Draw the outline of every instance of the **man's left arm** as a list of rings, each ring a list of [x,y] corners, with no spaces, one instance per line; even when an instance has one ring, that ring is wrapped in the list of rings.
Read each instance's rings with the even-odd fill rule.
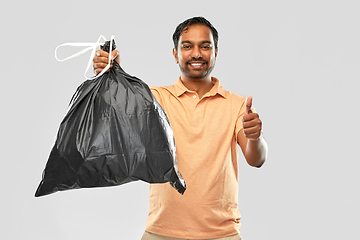
[[[251,109],[252,105],[252,97],[248,97],[246,101],[246,108],[242,123],[243,127],[243,131],[239,131],[237,138],[238,143],[240,146],[248,164],[254,167],[261,167],[267,158],[268,148],[267,144],[265,140],[262,135],[262,122],[259,117],[258,113],[253,113]]]

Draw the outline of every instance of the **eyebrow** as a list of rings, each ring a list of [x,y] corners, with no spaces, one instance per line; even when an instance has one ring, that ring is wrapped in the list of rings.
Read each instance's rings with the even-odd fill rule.
[[[192,42],[187,40],[186,41],[182,41],[181,44],[187,44],[185,43],[192,44]],[[211,41],[205,40],[206,41],[202,41],[201,44],[203,44],[207,43],[212,44]]]

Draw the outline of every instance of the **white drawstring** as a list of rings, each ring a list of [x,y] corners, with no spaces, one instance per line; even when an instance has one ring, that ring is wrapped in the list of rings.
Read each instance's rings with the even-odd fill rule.
[[[100,42],[102,38],[105,41],[107,41],[105,37],[101,35],[95,43],[65,43],[58,46],[55,50],[55,58],[60,62],[62,62],[76,57],[81,55],[90,50],[92,50],[89,61],[84,74],[85,78],[89,80],[92,80],[102,75],[110,68],[111,60],[112,45],[114,37],[115,36],[111,36],[110,43],[109,59],[108,64],[99,74],[90,78],[87,77],[86,74],[90,67],[92,63],[96,51],[99,46],[105,44]],[[59,59],[57,56],[57,50],[63,46],[79,46],[88,47],[68,57],[63,59]]]

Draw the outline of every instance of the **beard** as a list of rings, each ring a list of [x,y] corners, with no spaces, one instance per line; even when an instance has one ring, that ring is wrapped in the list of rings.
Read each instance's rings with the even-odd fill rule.
[[[206,77],[211,74],[212,70],[214,69],[215,63],[211,66],[209,66],[209,62],[201,59],[195,59],[188,61],[185,63],[185,67],[180,64],[179,63],[179,67],[182,73],[184,73],[187,77],[195,79],[202,79]],[[194,70],[190,70],[188,66],[191,61],[195,61],[202,61],[206,67],[205,69]]]

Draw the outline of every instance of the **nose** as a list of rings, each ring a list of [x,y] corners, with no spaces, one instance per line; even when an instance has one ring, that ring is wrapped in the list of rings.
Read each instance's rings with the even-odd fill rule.
[[[192,53],[192,57],[197,59],[202,57],[200,49],[198,47],[194,47]]]

